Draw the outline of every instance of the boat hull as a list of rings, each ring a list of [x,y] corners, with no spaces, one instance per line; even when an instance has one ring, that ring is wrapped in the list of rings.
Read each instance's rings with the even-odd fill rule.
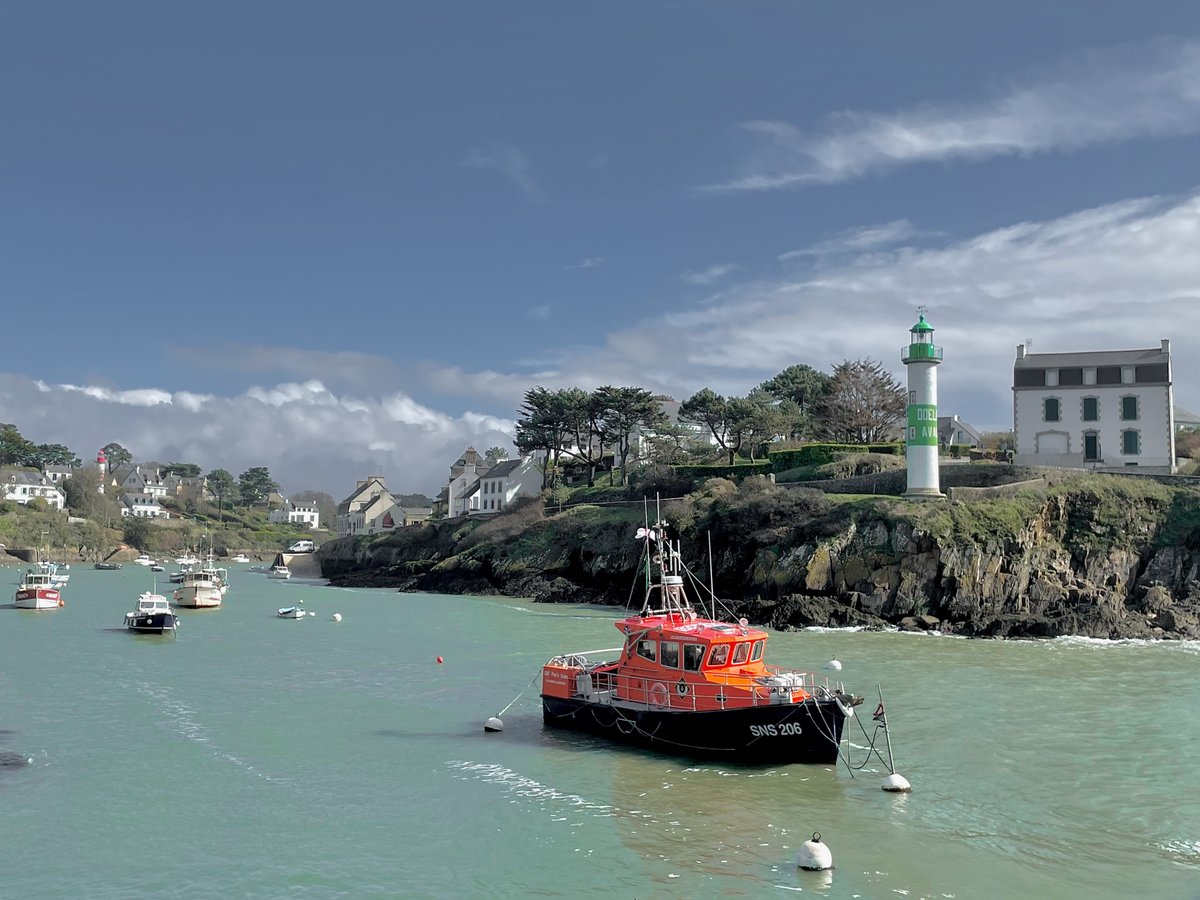
[[[176,606],[187,608],[215,608],[220,606],[222,602],[222,593],[218,587],[196,587],[188,586],[179,588],[173,592],[173,600]]]
[[[128,630],[139,633],[151,633],[158,634],[174,632],[178,623],[178,617],[171,613],[154,613],[142,615],[126,615],[125,624]]]
[[[15,601],[16,608],[42,610],[59,608],[63,604],[60,592],[56,589],[50,588],[29,588],[16,590]]]
[[[751,764],[836,763],[845,716],[835,700],[810,700],[794,704],[777,704],[709,711],[647,709],[582,699],[542,695],[544,724],[578,730],[680,756],[736,761]]]

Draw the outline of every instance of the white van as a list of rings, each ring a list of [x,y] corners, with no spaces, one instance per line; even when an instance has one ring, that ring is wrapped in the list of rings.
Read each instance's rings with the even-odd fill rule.
[[[315,551],[315,545],[313,541],[309,540],[301,540],[287,548],[287,552],[294,553],[307,553]]]

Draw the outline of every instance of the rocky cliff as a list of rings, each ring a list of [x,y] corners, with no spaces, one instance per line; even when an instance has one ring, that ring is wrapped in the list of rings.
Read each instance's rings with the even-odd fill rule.
[[[984,636],[1200,637],[1200,491],[1112,476],[1088,475],[1053,484],[1043,482],[976,492],[951,502],[913,504],[890,498],[825,495],[818,491],[716,481],[666,509],[701,582],[708,582],[710,538],[716,590],[734,614],[779,628],[809,625],[894,625]],[[484,522],[460,522],[404,529],[382,538],[342,539],[320,549],[321,570],[336,584],[386,586],[412,590],[524,596],[547,602],[641,603],[636,587],[641,548],[632,535],[645,516],[642,509],[579,507],[548,518],[535,506]]]

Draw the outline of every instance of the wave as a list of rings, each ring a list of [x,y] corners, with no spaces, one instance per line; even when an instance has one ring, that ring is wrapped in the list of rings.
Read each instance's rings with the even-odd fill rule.
[[[1105,649],[1144,648],[1148,647],[1183,652],[1192,655],[1200,655],[1200,641],[1196,640],[1128,639],[1110,639],[1079,636],[1065,636],[1052,639],[1046,643],[1051,647],[1086,648]]]
[[[172,698],[168,689],[140,682],[136,687],[139,693],[156,701],[156,707],[166,714],[170,726],[175,733],[184,738],[207,748],[214,757],[237,766],[253,776],[274,784],[291,785],[289,780],[271,775],[260,770],[255,766],[220,747],[211,737],[208,731],[195,717],[195,711],[183,703]]]

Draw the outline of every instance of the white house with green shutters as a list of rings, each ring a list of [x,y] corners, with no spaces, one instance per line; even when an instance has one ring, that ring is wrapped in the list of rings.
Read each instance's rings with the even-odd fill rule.
[[[1026,345],[1018,345],[1013,377],[1015,462],[1021,465],[1039,465],[1114,470],[1133,468],[1167,474],[1175,471],[1174,423],[1170,342],[1164,338],[1158,348],[1126,350],[1054,353],[1031,353]]]

